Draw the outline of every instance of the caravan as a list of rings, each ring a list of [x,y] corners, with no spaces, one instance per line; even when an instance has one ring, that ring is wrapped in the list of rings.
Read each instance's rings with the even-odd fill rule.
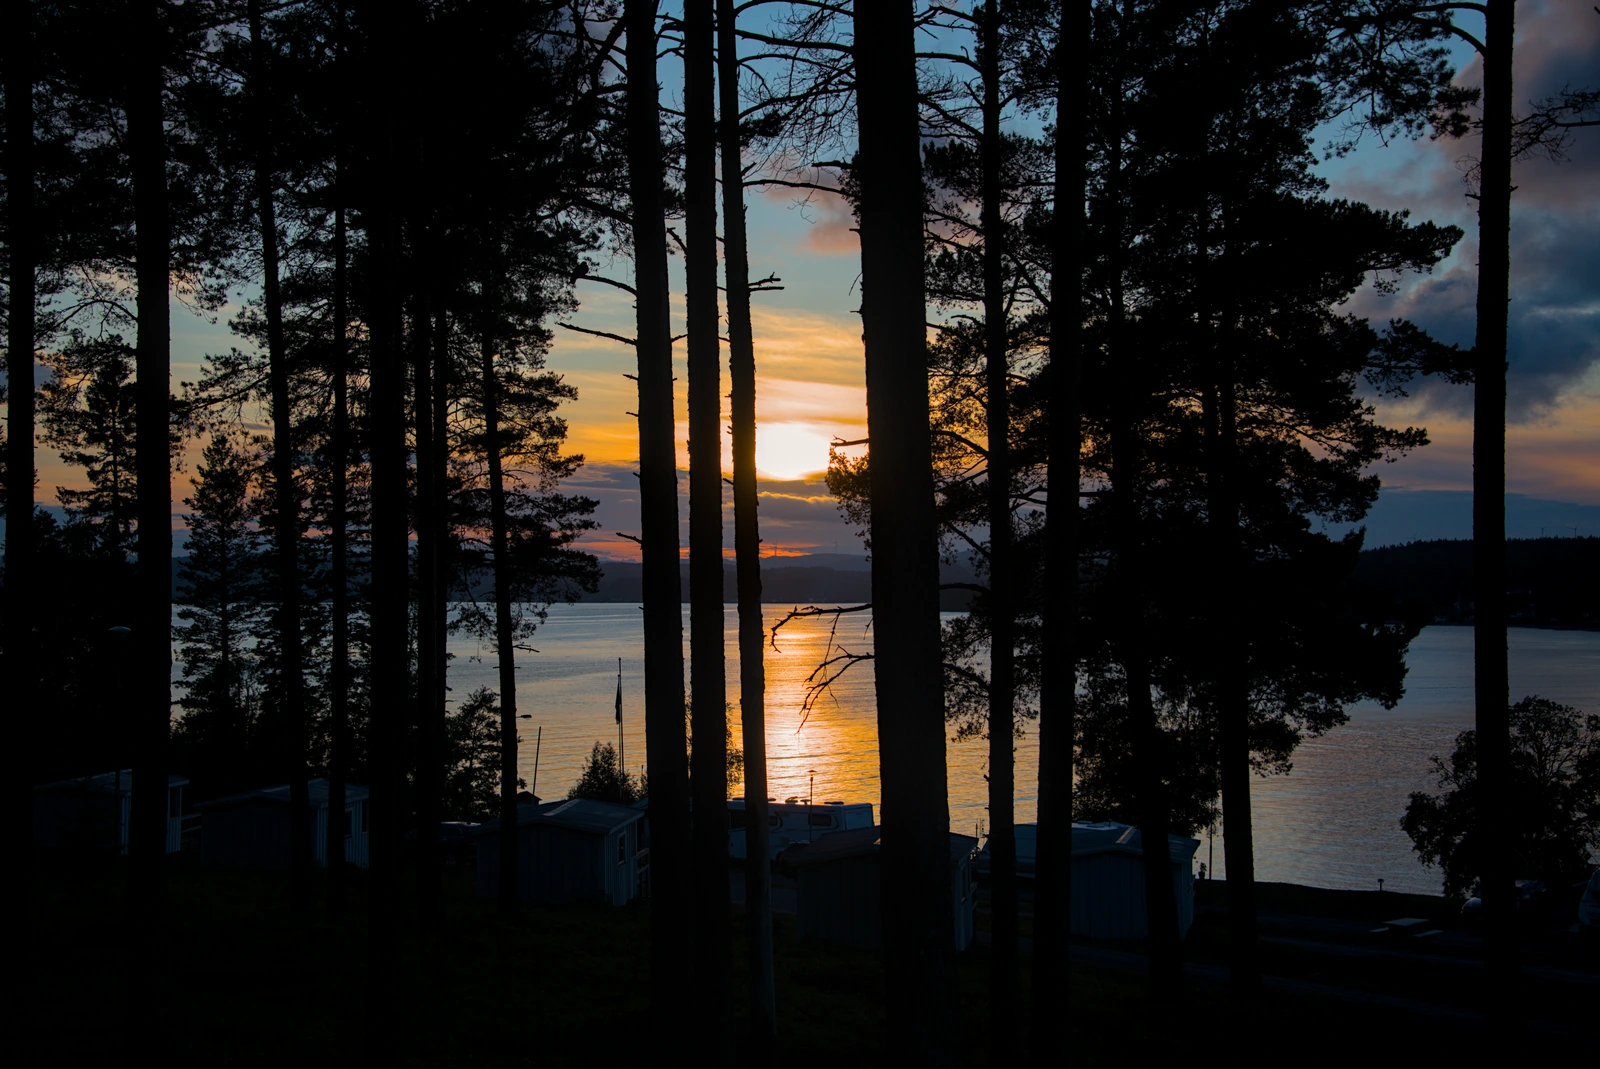
[[[773,860],[786,847],[793,843],[806,843],[829,833],[874,826],[873,807],[870,803],[845,803],[841,801],[831,801],[817,804],[772,802],[768,800],[769,856]],[[729,856],[741,860],[746,857],[746,814],[744,798],[729,799]]]

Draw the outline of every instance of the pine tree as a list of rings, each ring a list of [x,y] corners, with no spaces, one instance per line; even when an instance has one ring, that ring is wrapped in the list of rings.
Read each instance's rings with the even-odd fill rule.
[[[949,820],[944,750],[938,607],[937,535],[929,427],[922,200],[906,192],[922,188],[912,7],[908,0],[883,1],[854,7],[854,47],[860,147],[852,172],[862,248],[862,309],[871,456],[871,524],[876,686],[882,779],[884,935],[889,1033],[912,1062],[938,1066],[955,1060],[941,1033],[954,1016],[952,913],[948,892]]]
[[[264,636],[261,598],[261,538],[255,524],[252,490],[259,463],[240,442],[223,434],[213,435],[195,469],[194,494],[186,499],[187,554],[178,570],[181,625],[174,632],[181,649],[185,690],[182,716],[174,727],[174,742],[180,765],[187,758],[186,774],[195,780],[197,797],[216,796],[256,784],[251,735],[256,712],[249,693],[256,660],[248,649]]]
[[[657,64],[656,3],[652,0],[626,0],[624,7],[627,75],[626,116],[630,232],[635,266],[636,336],[639,399],[641,543],[645,640],[646,730],[649,768],[653,770],[649,815],[652,839],[652,887],[650,983],[653,1030],[660,1051],[676,1050],[685,1036],[685,993],[680,978],[694,956],[690,930],[689,802],[686,755],[682,741],[686,735],[677,492],[675,461],[670,313]]]
[[[472,691],[445,719],[442,759],[443,783],[441,809],[445,819],[479,822],[494,818],[500,810],[501,778],[500,706],[496,692],[485,686]],[[519,792],[527,784],[519,778],[517,784]]]
[[[57,488],[57,498],[67,510],[69,521],[87,528],[100,551],[110,557],[123,557],[132,547],[136,504],[137,394],[133,384],[132,350],[119,335],[92,339],[76,333],[62,350],[45,356],[52,375],[43,388],[41,411],[44,441],[56,448],[63,462],[82,469],[89,485],[86,489]]]
[[[589,799],[621,805],[632,805],[645,796],[643,786],[627,770],[620,767],[616,745],[597,741],[584,765],[578,781],[567,793],[568,799]]]

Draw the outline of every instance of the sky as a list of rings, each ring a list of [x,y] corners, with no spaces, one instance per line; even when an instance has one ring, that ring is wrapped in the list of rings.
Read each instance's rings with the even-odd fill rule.
[[[1509,534],[1514,537],[1600,533],[1600,129],[1576,130],[1565,161],[1531,160],[1517,163],[1514,179],[1507,478]],[[825,193],[798,205],[791,191],[770,189],[746,195],[752,278],[778,274],[784,289],[755,295],[754,328],[758,374],[758,447],[764,550],[769,553],[861,552],[857,536],[840,518],[822,480],[830,440],[866,437],[865,384],[859,316],[859,249],[848,208]],[[1407,316],[1444,341],[1471,345],[1474,327],[1477,222],[1461,160],[1476,153],[1475,140],[1379,142],[1370,136],[1348,157],[1322,163],[1330,194],[1462,227],[1467,237],[1431,274],[1406,280],[1393,296],[1364,289],[1349,302],[1349,310],[1376,320]],[[579,389],[566,411],[569,449],[587,461],[565,488],[597,498],[600,528],[583,541],[601,557],[634,558],[637,547],[621,535],[637,533],[635,390],[632,348],[558,327],[546,364]],[[1385,490],[1368,521],[1368,546],[1421,538],[1470,536],[1471,388],[1429,382],[1399,401],[1374,399],[1380,420],[1393,425],[1427,427],[1431,444],[1380,470]],[[1591,84],[1600,74],[1600,18],[1585,0],[1520,0],[1514,83],[1518,109],[1570,85]],[[206,352],[223,352],[233,342],[224,323],[210,324],[173,305],[174,380],[195,380]],[[574,325],[631,335],[634,310],[626,293],[581,282]],[[685,351],[682,341],[675,348],[679,466],[686,469]],[[51,500],[54,486],[79,483],[47,450],[40,450],[41,498]],[[1464,43],[1456,50],[1459,83],[1479,85],[1482,67]],[[683,331],[682,261],[673,258],[675,334]],[[627,279],[631,263],[601,256],[596,273]],[[731,506],[724,539],[732,543]]]
[[[1600,129],[1575,130],[1566,161],[1519,161],[1515,170],[1507,464],[1507,530],[1511,537],[1600,533]],[[756,295],[755,330],[758,374],[758,468],[762,475],[762,533],[768,552],[859,551],[859,540],[840,518],[821,478],[829,440],[865,437],[865,388],[858,308],[859,249],[847,207],[828,195],[797,206],[788,190],[748,195],[752,278],[773,272],[783,277],[784,291]],[[1330,194],[1463,229],[1467,236],[1431,274],[1407,279],[1391,297],[1366,288],[1349,301],[1349,311],[1378,320],[1408,317],[1442,340],[1471,346],[1475,325],[1476,215],[1460,160],[1477,152],[1476,139],[1380,143],[1369,136],[1350,156],[1322,163]],[[1367,521],[1368,545],[1471,535],[1471,387],[1427,382],[1402,401],[1374,399],[1382,422],[1427,428],[1431,444],[1380,470],[1384,491]],[[616,539],[614,531],[637,533],[636,430],[624,412],[633,408],[632,353],[613,343],[571,334],[558,338],[548,362],[580,387],[580,399],[569,408],[573,445],[590,459],[580,478],[602,500],[602,553],[631,556],[632,544]],[[1600,15],[1575,0],[1520,0],[1514,81],[1518,109],[1570,85],[1582,86],[1600,77]],[[574,321],[591,327],[609,323],[630,334],[631,305],[611,290],[586,301]],[[1481,85],[1481,65],[1468,44],[1455,48],[1459,83]],[[677,350],[680,465],[686,464],[683,348]],[[682,289],[674,293],[677,331],[682,331]]]

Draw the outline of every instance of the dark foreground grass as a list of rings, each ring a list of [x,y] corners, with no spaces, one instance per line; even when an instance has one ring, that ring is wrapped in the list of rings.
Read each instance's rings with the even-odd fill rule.
[[[579,1066],[636,1064],[649,1056],[647,969],[648,908],[525,908],[509,922],[472,897],[472,873],[452,871],[446,887],[450,918],[443,932],[425,935],[408,924],[397,936],[395,1021],[405,1066]],[[320,905],[306,918],[289,914],[283,877],[176,866],[170,877],[167,929],[166,1063],[187,1066],[363,1065],[366,982],[365,901],[358,879],[347,920],[330,919]],[[1051,1043],[1044,1065],[1070,1053],[1086,1065],[1209,1064],[1256,1052],[1315,1055],[1312,1060],[1467,1056],[1482,1043],[1473,1029],[1333,1000],[1273,996],[1239,1002],[1218,988],[1192,988],[1176,1006],[1152,1006],[1139,975],[1073,968],[1067,1007],[1044,1007]],[[11,1000],[5,1062],[16,1066],[97,1064],[130,1055],[128,940],[118,871],[95,873],[44,872],[26,930],[21,988]],[[776,935],[780,1031],[778,1065],[814,1068],[896,1064],[883,1030],[881,963],[876,955],[795,940],[791,921],[780,918]],[[976,948],[960,958],[961,1014],[944,1025],[950,1047],[964,1065],[986,1066],[988,955]],[[728,1008],[735,1038],[744,1020],[743,932],[735,918],[736,977]],[[1016,1025],[1025,1035],[1030,1006],[1025,974]]]
[[[1281,883],[1257,882],[1256,891],[1259,912],[1317,916],[1376,923],[1403,917],[1423,918],[1431,923],[1451,923],[1459,916],[1462,900],[1458,898],[1391,892],[1328,889]],[[1196,905],[1222,907],[1226,905],[1226,880],[1195,881]]]

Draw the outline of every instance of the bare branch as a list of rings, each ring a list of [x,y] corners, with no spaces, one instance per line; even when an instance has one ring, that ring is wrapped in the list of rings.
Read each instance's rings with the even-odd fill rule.
[[[558,321],[557,325],[565,329],[580,333],[611,339],[630,346],[637,346],[637,340],[632,338],[608,332],[596,330]]]

